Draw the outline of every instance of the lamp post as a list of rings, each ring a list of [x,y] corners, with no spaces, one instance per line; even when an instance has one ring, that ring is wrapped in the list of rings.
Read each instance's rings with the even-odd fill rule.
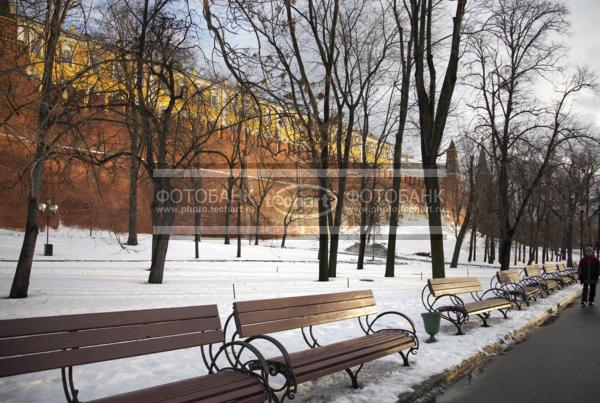
[[[49,224],[50,214],[56,214],[58,210],[58,205],[52,203],[52,202],[49,198],[47,201],[39,204],[38,209],[43,213],[45,213],[46,219],[46,230],[47,240],[44,246],[44,256],[53,256],[53,245],[49,243]]]

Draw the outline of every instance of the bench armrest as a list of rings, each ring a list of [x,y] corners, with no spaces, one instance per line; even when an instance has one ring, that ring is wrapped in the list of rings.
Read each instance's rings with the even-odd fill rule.
[[[208,369],[209,373],[220,372],[230,370],[242,371],[257,377],[263,385],[266,393],[269,395],[269,402],[274,402],[278,401],[274,393],[269,384],[270,369],[267,361],[256,347],[244,341],[238,340],[224,343],[212,357],[212,361]],[[230,365],[224,366],[219,366],[218,361],[221,355],[226,355],[226,362]],[[247,352],[251,354],[244,354]],[[228,355],[228,349],[230,352]]]
[[[532,284],[530,283],[535,283],[540,284],[543,288],[547,289],[548,287],[547,278],[545,278],[541,276],[529,276],[524,279],[525,280],[527,280],[527,283]]]
[[[397,330],[403,330],[416,335],[416,328],[413,321],[406,315],[400,312],[394,311],[388,311],[377,315],[376,317],[369,321],[368,315],[365,319],[366,326],[360,319],[359,322],[363,331],[367,334],[371,334],[377,332],[373,328],[376,322],[380,319],[384,317],[388,317],[391,315],[399,316],[410,324],[410,329],[403,329],[398,328]]]
[[[267,335],[256,335],[243,340],[250,345],[263,341],[268,343],[275,347],[279,351],[284,362],[284,364],[274,360],[266,360],[270,375],[274,377],[281,374],[285,379],[285,383],[280,387],[272,390],[275,392],[280,392],[284,391],[285,398],[294,399],[297,388],[297,381],[293,369],[291,359],[288,352],[282,344],[278,340],[271,336]]]
[[[493,295],[492,299],[493,298],[499,298],[509,300],[507,301],[512,302],[510,295],[505,289],[501,288],[490,288],[482,293],[476,292],[472,293],[473,298],[476,300],[483,301],[489,293]]]
[[[525,294],[525,285],[520,281],[519,283],[509,282],[501,284],[499,288],[500,288],[509,293],[511,292],[515,292],[523,294]]]
[[[429,312],[433,312],[437,310],[438,305],[443,305],[440,301],[448,299],[450,300],[450,306],[455,306],[460,307],[463,311],[465,304],[462,298],[457,295],[453,294],[448,294],[437,297],[433,296],[430,291],[427,285],[422,289],[422,302],[424,306]],[[443,306],[448,306],[447,304]]]
[[[542,276],[543,277],[548,279],[560,281],[560,280],[562,277],[559,272],[554,272],[552,273],[543,273]]]
[[[265,371],[268,375],[268,370],[267,361],[257,348],[249,343],[239,340],[237,341],[233,341],[222,344],[216,353],[212,355],[210,364],[208,368],[209,373],[219,372],[226,369],[243,369],[247,367],[250,362],[258,364],[260,370]],[[229,366],[222,366],[218,364],[218,360],[223,353],[224,356],[229,348],[230,354],[227,360]],[[251,360],[246,361],[241,355],[247,350],[254,356]]]

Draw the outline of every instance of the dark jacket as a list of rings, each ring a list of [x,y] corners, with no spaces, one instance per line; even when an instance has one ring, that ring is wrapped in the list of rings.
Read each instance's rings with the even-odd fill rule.
[[[594,284],[598,282],[600,271],[600,263],[596,257],[592,256],[586,256],[581,259],[579,263],[578,270],[579,280],[583,283]]]

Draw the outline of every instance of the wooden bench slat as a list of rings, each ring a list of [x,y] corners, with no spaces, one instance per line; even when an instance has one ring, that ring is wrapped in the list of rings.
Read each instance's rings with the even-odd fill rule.
[[[264,396],[263,386],[259,383],[257,379],[249,375],[242,374],[243,378],[238,377],[227,380],[220,380],[216,382],[212,380],[212,376],[207,376],[213,385],[205,385],[202,389],[198,389],[194,384],[184,390],[180,388],[175,391],[170,391],[168,388],[163,391],[158,401],[162,403],[173,402],[197,402],[195,401],[209,402],[213,401],[218,402],[224,402],[245,396],[257,394],[262,392]],[[143,399],[139,403],[146,403]]]
[[[156,353],[222,342],[225,338],[222,330],[180,335],[108,345],[81,348],[81,349],[35,354],[17,357],[5,358],[0,360],[0,377],[39,371],[86,364]]]
[[[474,287],[481,288],[480,282],[476,281],[478,282],[458,282],[448,283],[436,285],[432,285],[430,286],[433,290],[440,291],[457,288],[469,288]]]
[[[429,283],[433,285],[440,285],[450,283],[471,283],[478,282],[477,278],[471,277],[448,277],[446,278],[433,278],[428,280]]]
[[[261,385],[257,383],[253,385],[235,389],[222,393],[217,394],[213,396],[206,397],[202,395],[200,396],[196,395],[182,396],[182,400],[175,399],[170,402],[176,403],[182,401],[187,402],[195,402],[200,401],[203,403],[218,403],[236,401],[238,398],[247,396],[250,394],[258,394],[262,392],[263,400],[266,400],[266,395]]]
[[[233,383],[238,379],[238,371],[227,371],[224,372],[190,378],[165,384],[153,386],[147,388],[124,393],[108,397],[98,399],[91,401],[94,403],[128,403],[134,401],[141,401],[151,403],[158,402],[163,400],[170,395],[172,396],[178,391],[182,391],[182,393],[189,393],[194,390],[201,390],[215,384],[217,385]]]
[[[372,290],[365,290],[363,291],[356,291],[314,295],[280,298],[234,302],[234,308],[236,312],[241,313],[255,311],[267,310],[319,304],[323,303],[344,301],[367,298],[373,298]]]
[[[331,302],[306,306],[275,309],[268,311],[256,311],[239,313],[238,317],[241,323],[245,325],[284,319],[324,313],[349,310],[356,308],[361,308],[375,305],[373,298],[362,298],[347,301]]]
[[[428,286],[430,291],[433,296],[438,297],[448,295],[460,294],[483,291],[480,283],[477,278],[469,277],[448,277],[450,278],[436,279],[428,279]]]
[[[294,367],[306,365],[319,360],[331,358],[347,353],[355,351],[389,340],[397,339],[405,336],[397,334],[400,332],[393,332],[396,334],[390,334],[386,332],[379,332],[374,334],[331,344],[313,349],[296,352],[289,355]],[[276,360],[283,363],[284,361],[282,357],[277,357]]]
[[[471,287],[460,287],[450,288],[442,290],[432,290],[432,294],[436,297],[439,297],[445,295],[463,294],[467,293],[476,292],[482,291],[482,290],[481,286],[473,287],[475,286]]]
[[[373,348],[368,351],[358,352],[347,357],[344,360],[328,362],[326,367],[324,364],[317,368],[300,368],[301,373],[298,376],[299,382],[303,382],[316,379],[328,374],[359,365],[365,362],[369,362],[410,348],[415,345],[414,341],[407,343],[392,343],[384,345],[379,345]]]
[[[248,325],[241,323],[238,329],[240,336],[245,337],[249,337],[262,334],[273,333],[281,331],[294,329],[348,319],[362,316],[371,315],[377,313],[377,306],[367,306],[369,307],[356,308],[348,310],[336,312],[332,312],[288,319],[281,320]]]
[[[197,318],[203,318],[218,317],[217,305],[198,306],[154,309],[96,313],[18,319],[0,320],[0,338],[59,332],[65,332],[78,330],[95,329],[103,327],[111,327],[160,322],[166,322]]]
[[[465,308],[469,314],[475,314],[500,309],[507,308],[511,307],[511,304],[505,300],[501,299],[487,299],[487,300],[470,303],[465,303]]]
[[[511,269],[498,271],[498,277],[501,283],[505,283],[510,282],[515,283],[519,283],[520,279],[520,273],[518,269],[512,268]]]
[[[534,294],[538,294],[542,292],[541,291],[538,287],[524,287],[524,290],[526,294],[530,295]]]
[[[80,347],[129,341],[187,333],[193,333],[211,330],[220,330],[220,320],[216,317],[196,319],[174,322],[162,322],[112,328],[93,329],[66,333],[54,333],[42,335],[37,335],[5,339],[0,344],[0,357],[4,357]]]
[[[209,396],[226,391],[253,385],[257,385],[262,389],[256,378],[246,374],[236,371],[226,371],[219,373],[211,374],[183,380],[161,385],[154,386],[136,391],[129,392],[105,398],[94,400],[93,403],[123,403],[140,402],[147,403],[164,402],[170,398],[175,401],[179,402],[184,401],[183,396],[195,395],[198,397]]]
[[[525,266],[525,273],[529,276],[539,276],[541,272],[541,268],[537,265],[527,265],[529,266]]]

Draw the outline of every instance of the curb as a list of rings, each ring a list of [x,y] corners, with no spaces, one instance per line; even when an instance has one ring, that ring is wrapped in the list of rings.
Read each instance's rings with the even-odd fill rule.
[[[512,343],[507,343],[507,341],[519,342],[525,340],[530,333],[571,304],[581,296],[581,291],[578,291],[556,304],[540,315],[523,326],[505,335],[503,339],[488,345],[484,347],[482,351],[467,358],[457,365],[441,373],[436,375],[421,383],[412,387],[413,391],[404,393],[398,396],[397,403],[421,402],[435,402],[435,397],[443,388],[456,382],[490,360],[495,356],[509,348]]]

